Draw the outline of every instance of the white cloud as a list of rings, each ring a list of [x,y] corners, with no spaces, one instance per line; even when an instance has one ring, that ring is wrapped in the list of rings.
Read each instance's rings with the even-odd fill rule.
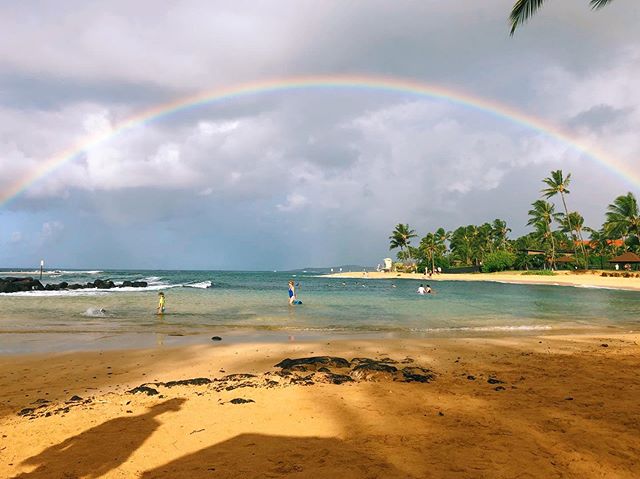
[[[308,198],[298,193],[295,192],[287,195],[285,203],[276,205],[277,209],[284,212],[288,212],[292,211],[299,210],[306,206],[309,202]]]

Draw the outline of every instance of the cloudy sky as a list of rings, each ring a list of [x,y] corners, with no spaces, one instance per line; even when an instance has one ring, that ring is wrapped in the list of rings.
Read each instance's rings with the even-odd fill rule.
[[[420,233],[504,218],[517,236],[526,232],[527,208],[538,196],[542,178],[558,167],[573,174],[569,208],[580,211],[591,226],[600,226],[606,206],[616,196],[639,187],[566,143],[486,112],[442,100],[380,90],[322,88],[257,93],[189,109],[139,125],[87,150],[0,206],[0,267],[34,267],[42,257],[53,267],[82,268],[280,269],[348,263],[375,264],[388,254],[388,236],[397,222],[407,222]],[[640,31],[640,1],[617,0],[597,14],[589,10],[587,0],[553,0],[511,39],[508,34],[507,16],[513,0],[421,1],[180,1],[47,1],[0,2],[0,190],[7,191],[67,149],[145,110],[199,93],[261,81],[308,75],[353,75],[394,77],[443,87],[507,105],[566,131],[577,140],[595,146],[640,177]]]

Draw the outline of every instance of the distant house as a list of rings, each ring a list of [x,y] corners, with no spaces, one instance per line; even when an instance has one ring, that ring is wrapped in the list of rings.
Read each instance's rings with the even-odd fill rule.
[[[383,271],[387,272],[391,272],[393,267],[393,260],[390,258],[386,258],[382,261],[384,262],[384,266]]]

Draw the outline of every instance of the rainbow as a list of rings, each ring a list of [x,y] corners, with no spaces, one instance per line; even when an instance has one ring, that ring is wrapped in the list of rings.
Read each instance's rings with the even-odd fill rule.
[[[88,151],[122,133],[161,118],[199,106],[236,98],[273,92],[312,89],[354,89],[409,94],[415,96],[441,100],[480,111],[544,134],[559,141],[584,154],[613,172],[635,187],[640,186],[640,174],[605,152],[574,137],[557,126],[496,101],[482,98],[448,88],[412,80],[374,76],[322,76],[314,75],[262,81],[206,91],[159,105],[136,114],[120,122],[108,129],[84,138],[69,148],[48,159],[24,177],[20,179],[0,193],[0,207],[27,190],[35,183]]]

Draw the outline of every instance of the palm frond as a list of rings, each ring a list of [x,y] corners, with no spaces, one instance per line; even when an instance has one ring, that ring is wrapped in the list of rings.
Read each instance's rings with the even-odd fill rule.
[[[524,23],[541,7],[545,0],[517,0],[513,7],[509,17],[511,24],[510,36],[513,36],[518,26]]]
[[[601,8],[605,6],[613,0],[591,0],[590,3],[592,9],[596,10]]]

